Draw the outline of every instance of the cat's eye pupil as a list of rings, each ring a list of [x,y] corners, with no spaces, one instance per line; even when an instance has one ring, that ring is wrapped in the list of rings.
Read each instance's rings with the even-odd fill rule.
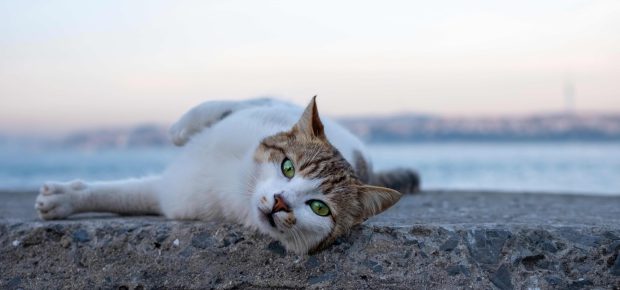
[[[295,173],[295,170],[292,162],[290,159],[286,158],[282,163],[281,168],[283,175],[287,177],[287,178],[291,178],[294,177]]]
[[[312,200],[309,205],[314,213],[320,216],[326,216],[330,214],[330,210],[325,203],[322,202],[317,200]]]

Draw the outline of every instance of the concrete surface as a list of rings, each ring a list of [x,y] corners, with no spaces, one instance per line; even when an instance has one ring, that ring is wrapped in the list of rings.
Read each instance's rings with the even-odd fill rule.
[[[91,289],[211,288],[220,289],[326,288],[333,289],[395,288],[406,289],[620,289],[620,197],[470,192],[425,192],[404,197],[394,208],[368,221],[329,249],[308,257],[301,257],[286,253],[279,244],[268,238],[231,224],[169,221],[158,217],[118,217],[110,215],[81,215],[65,221],[44,222],[37,219],[33,207],[35,193],[0,193],[0,289],[44,289],[48,288]]]

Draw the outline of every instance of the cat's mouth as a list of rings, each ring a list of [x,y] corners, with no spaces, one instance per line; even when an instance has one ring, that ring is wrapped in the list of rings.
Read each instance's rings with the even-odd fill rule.
[[[269,223],[272,227],[277,229],[277,226],[274,219],[274,215],[279,212],[291,212],[291,210],[289,206],[284,198],[281,193],[274,195],[274,199],[275,201],[271,211],[263,211],[263,213]]]
[[[259,209],[260,215],[260,219],[267,223],[272,227],[275,229],[277,229],[277,225],[274,218],[274,214],[275,214],[273,211],[269,210],[266,211],[262,209]]]
[[[277,228],[273,217],[273,212],[265,214],[266,218],[269,223],[273,228]]]
[[[275,219],[276,219],[275,215],[281,211],[273,211],[269,212],[263,212],[265,219],[273,229],[279,229],[278,224]],[[278,222],[281,223],[282,221],[282,216],[278,217]]]
[[[267,197],[262,197],[258,205],[258,217],[260,221],[270,225],[271,228],[280,232],[283,233],[283,227],[287,228],[291,226],[295,223],[295,218],[292,214],[292,209],[284,197],[282,193],[274,194],[274,200],[273,204],[268,203]]]

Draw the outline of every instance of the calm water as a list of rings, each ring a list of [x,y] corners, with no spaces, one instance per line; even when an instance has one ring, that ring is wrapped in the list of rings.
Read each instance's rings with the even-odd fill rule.
[[[411,166],[418,169],[422,177],[423,187],[429,189],[475,189],[513,191],[534,191],[593,194],[620,195],[620,143],[435,143],[427,144],[373,146],[371,149],[376,169],[384,169],[396,166]]]
[[[620,195],[620,143],[425,143],[398,145],[370,145],[375,169],[385,169],[395,167],[412,167],[420,171],[424,189],[437,189],[524,191],[536,191]],[[160,173],[177,153],[176,148],[113,150],[97,152],[59,151],[27,151],[15,148],[3,148],[0,152],[0,190],[34,190],[45,180],[69,180],[78,177],[87,180],[104,180]]]

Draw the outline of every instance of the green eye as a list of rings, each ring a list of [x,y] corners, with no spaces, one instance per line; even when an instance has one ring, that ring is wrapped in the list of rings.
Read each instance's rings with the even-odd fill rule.
[[[310,202],[309,205],[314,213],[320,216],[326,216],[330,214],[330,210],[326,204],[321,201],[315,200],[314,200]]]
[[[295,169],[293,165],[293,162],[287,158],[282,162],[281,167],[282,173],[288,178],[293,178],[295,174]]]

